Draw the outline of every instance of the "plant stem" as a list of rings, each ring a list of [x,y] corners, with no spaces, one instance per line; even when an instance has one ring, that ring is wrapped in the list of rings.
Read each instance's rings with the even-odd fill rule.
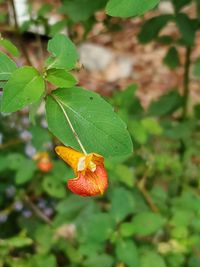
[[[140,191],[142,194],[145,200],[149,206],[152,211],[156,213],[160,212],[159,211],[158,207],[156,206],[148,192],[145,187],[147,177],[146,176],[142,176],[144,177],[138,182],[137,186]]]
[[[17,16],[15,8],[14,0],[10,0],[10,2],[13,12],[14,21],[15,25],[15,29],[19,39],[19,43],[22,51],[26,60],[28,65],[32,66],[32,64],[29,57],[28,53],[21,38],[20,33],[19,25],[17,20]]]
[[[68,123],[71,130],[72,130],[73,134],[81,148],[84,154],[87,155],[87,153],[78,136],[78,135],[75,130],[71,122],[69,117],[66,112],[62,104],[59,99],[52,95],[51,95],[53,98],[57,103],[60,107],[63,112],[64,115]]]
[[[186,47],[185,56],[184,72],[183,87],[184,91],[183,92],[183,99],[182,114],[180,120],[182,121],[186,120],[188,113],[189,92],[190,73],[191,59],[190,60],[191,54],[191,47],[189,46]],[[186,148],[184,141],[181,138],[180,143],[180,150],[179,148],[180,159],[183,160]]]
[[[191,61],[190,59],[191,55],[191,48],[192,47],[188,46],[186,48],[185,57],[184,72],[183,89],[184,87],[183,96],[183,107],[182,116],[182,120],[186,119],[188,111],[189,92],[189,76]]]
[[[42,212],[30,199],[27,195],[24,198],[24,199],[26,202],[37,216],[46,223],[50,225],[51,227],[52,223],[51,220],[44,214]]]

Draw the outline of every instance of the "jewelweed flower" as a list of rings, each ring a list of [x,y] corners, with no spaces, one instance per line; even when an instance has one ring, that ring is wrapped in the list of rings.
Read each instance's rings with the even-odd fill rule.
[[[104,165],[104,158],[100,155],[95,153],[85,154],[75,150],[73,148],[62,146],[56,146],[55,150],[59,157],[63,159],[74,171],[77,177],[72,179],[69,179],[67,183],[69,189],[74,193],[84,197],[89,196],[95,196],[100,194],[102,195],[105,191],[108,185],[108,180],[106,171]]]

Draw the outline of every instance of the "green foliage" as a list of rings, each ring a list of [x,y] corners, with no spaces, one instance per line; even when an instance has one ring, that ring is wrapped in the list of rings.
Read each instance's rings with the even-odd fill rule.
[[[176,22],[182,36],[182,38],[185,44],[189,46],[192,46],[194,43],[196,27],[195,26],[195,22],[194,20],[189,18],[186,14],[182,13],[179,13],[176,17]]]
[[[65,36],[60,34],[57,34],[49,41],[47,50],[53,55],[47,59],[46,63],[47,69],[61,69],[70,70],[75,67],[76,62],[78,58],[78,55],[75,46],[68,37]]]
[[[93,17],[94,12],[104,7],[106,3],[106,0],[94,0],[96,1],[90,0],[63,0],[63,4],[61,8],[62,13],[66,14],[72,21],[76,22],[80,21],[84,21],[88,20],[92,15]]]
[[[156,6],[159,1],[119,0],[100,1],[84,0],[63,0],[60,11],[68,16],[53,26],[48,25],[47,15],[53,7],[49,5],[42,5],[35,17],[27,23],[28,27],[42,21],[47,33],[54,37],[48,43],[48,51],[50,55],[39,72],[33,67],[24,66],[19,68],[6,54],[0,52],[0,81],[3,85],[3,96],[1,96],[1,107],[3,112],[11,112],[20,110],[26,106],[30,107],[30,116],[36,125],[29,125],[27,110],[21,111],[11,115],[3,113],[0,117],[0,229],[0,267],[55,267],[59,266],[80,267],[112,267],[116,266],[139,267],[199,267],[200,231],[200,200],[199,191],[200,153],[199,130],[200,106],[197,102],[193,109],[193,113],[183,111],[188,98],[187,92],[180,96],[177,89],[172,89],[151,103],[147,109],[143,108],[137,96],[137,85],[130,85],[122,91],[115,91],[112,97],[107,99],[118,113],[113,112],[113,108],[97,94],[75,86],[77,82],[75,78],[69,71],[76,68],[78,57],[75,45],[67,36],[55,33],[67,24],[69,28],[70,36],[73,36],[73,23],[82,21],[90,29],[96,12],[107,4],[106,10],[109,15],[120,17],[130,17],[142,14]],[[199,26],[199,0],[195,1],[197,9],[197,16],[190,19],[183,8],[193,2],[189,0],[172,1],[174,9],[174,15],[159,15],[145,22],[139,35],[139,40],[144,44],[153,40],[169,48],[163,61],[172,70],[183,63],[179,58],[179,52],[192,49]],[[67,180],[77,175],[63,162],[56,157],[53,149],[60,141],[77,149],[81,149],[78,140],[82,143],[88,152],[97,152],[105,156],[105,164],[109,179],[109,187],[104,195],[93,198],[85,198],[72,194],[66,187]],[[160,35],[160,31],[171,21],[175,23],[179,32],[176,36]],[[7,40],[1,38],[0,45],[14,56],[18,56],[18,50]],[[40,159],[44,153],[53,167],[45,171],[39,167]],[[199,78],[199,58],[193,68],[193,75]],[[42,110],[43,101],[46,105],[47,126]],[[185,73],[190,70],[190,54],[189,63],[185,64]],[[189,82],[189,77],[185,76],[185,83]],[[119,117],[127,122],[128,132],[125,124]],[[134,145],[134,155],[132,151],[132,141]],[[179,50],[179,45],[185,48]]]
[[[0,63],[1,61],[0,68],[0,80],[3,81],[5,80],[6,82],[10,77],[11,75],[17,68],[16,64],[6,55],[0,52]]]
[[[159,0],[122,0],[124,1],[118,0],[109,0],[107,4],[106,9],[107,13],[111,16],[122,17],[129,17],[141,15],[145,13],[147,11],[155,7],[159,2]]]
[[[14,56],[17,57],[19,57],[20,53],[16,46],[11,42],[9,40],[2,38],[0,38],[0,46],[4,47],[9,52]]]
[[[133,241],[129,239],[125,240],[119,240],[116,245],[116,253],[117,259],[121,262],[125,263],[127,266],[131,267],[133,266],[138,267],[140,266],[139,263],[137,248]]]
[[[46,80],[55,85],[56,86],[65,88],[69,88],[74,86],[77,82],[75,78],[68,72],[66,70],[60,69],[51,69],[47,71],[47,75]]]
[[[13,112],[18,110],[37,101],[41,96],[44,92],[44,83],[43,79],[37,71],[37,70],[32,67],[23,67],[18,69],[13,72],[9,80],[6,84],[4,88],[4,92],[2,100],[2,104],[1,108],[3,112]]]
[[[148,113],[149,115],[154,116],[164,116],[169,114],[176,110],[182,106],[182,98],[178,92],[174,90],[167,93],[167,94],[160,97],[159,100],[152,102],[153,103],[149,106]]]
[[[167,265],[166,266],[165,262],[162,257],[158,254],[152,251],[145,251],[143,255],[142,253],[141,263],[141,267],[146,267],[146,266],[150,267],[154,267],[156,262],[156,266],[159,267],[166,267]]]
[[[175,1],[177,0],[172,0],[172,2],[175,8],[175,11],[178,12],[186,5],[192,2],[190,1],[192,0],[183,0]]]
[[[124,156],[128,155],[132,152],[131,141],[125,125],[112,110],[109,104],[96,94],[85,90],[81,88],[72,88],[68,89],[58,89],[47,98],[46,111],[47,119],[50,131],[62,141],[66,145],[72,146],[79,150],[81,150],[72,130],[70,129],[66,120],[66,115],[64,114],[60,104],[63,105],[64,110],[72,124],[82,143],[84,144],[86,151],[91,152],[95,151],[100,154],[104,155],[106,157],[111,157]],[[102,113],[98,113],[100,109]]]
[[[169,68],[173,70],[174,69],[178,66],[179,66],[180,62],[179,59],[179,55],[177,49],[174,47],[170,47],[166,55],[163,60],[164,64],[168,66]]]
[[[141,212],[135,216],[132,222],[132,226],[134,230],[134,233],[139,235],[144,236],[152,234],[159,230],[163,225],[164,225],[165,221],[160,215],[150,212]]]
[[[200,77],[200,58],[198,58],[195,63],[193,69],[193,75],[197,77]]]
[[[172,20],[173,16],[171,15],[159,15],[161,16],[154,17],[145,22],[143,26],[142,27],[141,31],[139,35],[139,41],[142,43],[147,43],[153,40],[158,37],[159,32],[160,32],[165,25],[171,20]]]

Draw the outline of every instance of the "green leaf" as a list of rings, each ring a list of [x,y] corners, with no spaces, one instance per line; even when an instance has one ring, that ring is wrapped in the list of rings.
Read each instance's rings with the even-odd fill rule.
[[[25,158],[22,154],[18,153],[10,153],[10,155],[9,153],[7,157],[6,157],[9,164],[8,167],[9,165],[9,169],[16,170],[20,169],[21,165],[22,167],[25,159]]]
[[[16,46],[8,40],[3,38],[1,39],[0,40],[0,46],[2,46],[10,52],[13,56],[17,57],[21,54],[20,53]]]
[[[110,212],[112,216],[115,220],[116,222],[120,222],[121,220],[125,219],[127,215],[133,214],[135,206],[135,203],[133,195],[131,192],[123,188],[117,188],[112,192],[111,197],[111,208]]]
[[[5,81],[9,80],[9,79],[11,75],[17,68],[17,67],[14,61],[13,61],[5,54],[1,52],[0,53],[0,80],[7,80]]]
[[[116,163],[114,169],[115,174],[117,177],[118,181],[119,181],[132,188],[133,187],[135,182],[135,178],[134,174],[133,169],[129,167],[124,164],[117,164],[117,166],[116,167]]]
[[[192,46],[194,44],[195,34],[195,30],[194,20],[190,19],[185,13],[179,13],[176,17],[176,22],[183,39],[186,45]]]
[[[69,38],[62,34],[56,34],[48,43],[48,50],[52,55],[47,59],[46,63],[47,69],[52,69],[52,68],[69,70],[75,67],[76,62],[78,58],[78,56],[75,45],[73,43]]]
[[[65,13],[67,16],[75,22],[82,21],[84,21],[88,19],[98,10],[104,8],[105,4],[106,4],[106,0],[64,0],[63,3],[63,5],[61,9],[61,12]]]
[[[126,223],[122,223],[120,226],[120,230],[119,228],[120,234],[124,237],[130,237],[134,234],[135,228],[134,229],[134,224],[130,222],[124,222]]]
[[[39,17],[43,17],[47,14],[52,11],[53,7],[52,5],[48,4],[43,4],[39,10],[37,12],[37,16]]]
[[[24,160],[22,164],[18,170],[17,170],[15,178],[16,184],[22,184],[30,180],[33,176],[34,172],[36,169],[36,165],[34,161],[33,160],[25,159]]]
[[[19,236],[14,236],[14,237],[4,240],[2,240],[1,244],[0,242],[0,247],[3,246],[7,246],[11,248],[20,248],[32,245],[33,241],[33,240],[27,237]]]
[[[70,73],[65,70],[61,69],[51,69],[47,71],[47,75],[46,80],[55,85],[56,86],[65,88],[69,88],[74,86],[77,82],[77,81]]]
[[[157,231],[164,225],[165,221],[165,220],[161,215],[150,212],[141,212],[135,216],[132,222],[133,226],[135,229],[135,233],[142,236],[150,235],[156,232]]]
[[[36,118],[37,112],[43,100],[44,94],[43,94],[38,101],[34,102],[33,104],[29,105],[29,118],[30,122],[34,125],[36,124]]]
[[[30,67],[26,66],[21,68],[14,71],[8,82],[6,84],[4,88],[3,96],[2,101],[2,107],[1,107],[3,112],[14,112],[25,107],[26,106],[31,104],[35,102],[40,98],[43,93],[45,88],[43,79],[37,71],[37,70],[32,67]]]
[[[84,267],[103,267],[101,266],[105,267],[109,267],[113,266],[113,262],[114,262],[113,258],[107,254],[91,254],[88,259],[84,262]]]
[[[150,134],[155,135],[161,135],[163,131],[162,127],[159,124],[158,120],[154,119],[156,118],[151,117],[147,117],[143,119],[142,119],[141,123],[146,131]]]
[[[112,219],[109,214],[103,213],[99,213],[97,214],[93,214],[87,221],[85,225],[84,230],[85,231],[84,236],[88,242],[102,242],[108,239],[110,236],[113,230],[113,226],[114,224]]]
[[[153,116],[163,116],[168,115],[172,113],[176,110],[182,106],[182,102],[183,102],[182,98],[179,93],[175,90],[174,90],[162,96],[156,101],[152,102],[148,110],[148,115]]]
[[[121,240],[117,242],[116,247],[116,255],[119,261],[126,264],[129,267],[139,267],[139,260],[138,255],[137,248],[133,241],[128,239],[129,240]]]
[[[151,251],[145,251],[145,253],[141,255],[141,267],[155,267],[155,263],[156,263],[156,267],[167,267],[167,266],[164,260],[158,253]]]
[[[63,19],[62,20],[55,23],[51,25],[49,25],[49,36],[53,37],[54,36],[59,33],[66,27],[67,21]]]
[[[145,13],[147,11],[155,7],[159,2],[159,0],[109,0],[107,4],[106,9],[107,14],[111,16],[122,17],[128,17],[141,15]]]
[[[59,89],[55,91],[47,97],[46,108],[46,114],[49,128],[52,133],[66,145],[71,146],[79,150],[81,149],[73,133],[61,108],[58,103],[61,103],[73,127],[87,152],[95,152],[107,157],[115,157],[129,155],[132,151],[132,143],[128,131],[126,130],[126,126],[112,109],[110,105],[101,98],[98,94],[85,90],[82,88],[72,88],[68,89]]]
[[[142,43],[147,43],[155,39],[158,35],[161,30],[173,17],[172,15],[162,15],[160,16],[154,17],[145,22],[143,26],[142,25],[141,33],[140,31],[138,38],[139,36],[139,41]]]
[[[32,135],[32,140],[31,140],[34,147],[39,151],[45,151],[47,149],[48,145],[51,141],[51,137],[49,132],[45,129],[38,125],[30,127],[30,131]]]
[[[178,67],[180,63],[179,56],[177,49],[174,47],[170,47],[166,55],[163,60],[164,64],[168,66],[169,68],[173,70]]]
[[[144,144],[146,143],[148,138],[148,134],[146,130],[142,124],[139,120],[132,120],[129,124],[129,130],[132,136],[133,136],[133,140],[139,143],[140,144]]]
[[[44,191],[48,193],[50,196],[58,198],[62,198],[65,197],[66,193],[66,191],[64,183],[62,183],[53,176],[47,176],[43,181],[43,187]]]
[[[200,57],[199,57],[194,64],[193,69],[193,75],[197,77],[200,77]]]
[[[31,257],[31,263],[30,267],[42,267],[46,266],[51,267],[56,267],[57,265],[55,256],[51,254],[52,255],[46,254],[48,255],[44,254],[40,253],[42,254],[35,254],[35,255]]]
[[[172,0],[174,6],[177,13],[186,5],[192,2],[190,1],[192,0],[177,0],[179,1],[175,0]]]
[[[0,158],[0,172],[5,170],[9,168],[9,164],[11,163],[7,160],[7,157],[1,155]]]

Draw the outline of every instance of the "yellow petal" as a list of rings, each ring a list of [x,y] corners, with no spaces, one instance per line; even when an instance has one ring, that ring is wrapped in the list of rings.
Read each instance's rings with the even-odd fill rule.
[[[77,151],[69,147],[61,146],[57,146],[55,149],[55,150],[59,157],[63,159],[68,165],[72,167],[72,169],[76,172],[78,171],[78,167],[79,159],[85,157],[85,155],[84,154]]]

